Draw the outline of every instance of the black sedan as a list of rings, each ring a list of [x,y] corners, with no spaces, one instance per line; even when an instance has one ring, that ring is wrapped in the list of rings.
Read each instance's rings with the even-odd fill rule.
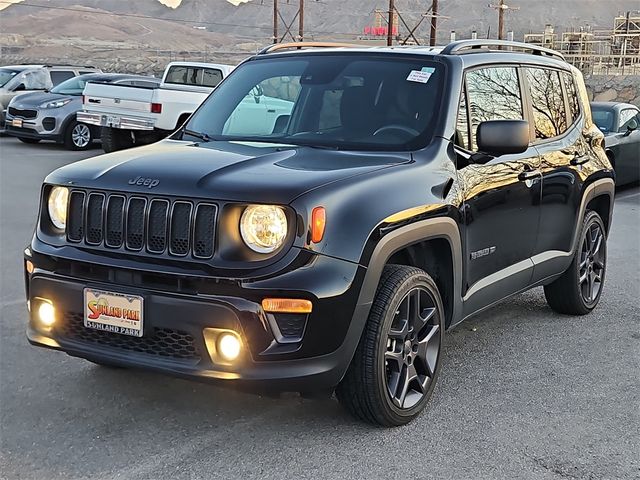
[[[591,106],[593,119],[596,124],[605,135],[605,149],[616,172],[616,185],[622,185],[640,181],[640,109],[632,104],[613,102],[593,102]]]

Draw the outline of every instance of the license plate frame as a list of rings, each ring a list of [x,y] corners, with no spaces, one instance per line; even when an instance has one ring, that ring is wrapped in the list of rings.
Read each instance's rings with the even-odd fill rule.
[[[84,306],[83,323],[86,328],[122,335],[141,338],[144,333],[144,300],[142,296],[109,291],[86,287],[83,291]]]
[[[106,126],[111,127],[118,128],[120,125],[120,117],[116,115],[107,115],[105,120]]]
[[[12,119],[11,125],[16,128],[22,128],[23,126],[23,120],[18,118],[13,118],[15,119]]]

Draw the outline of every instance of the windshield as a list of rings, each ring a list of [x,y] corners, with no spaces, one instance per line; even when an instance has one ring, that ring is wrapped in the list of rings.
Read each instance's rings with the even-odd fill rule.
[[[427,143],[431,136],[441,97],[442,66],[428,59],[397,55],[393,58],[387,55],[369,56],[364,57],[350,54],[311,54],[277,58],[267,56],[243,64],[211,94],[186,125],[184,137],[195,136],[205,139],[265,142],[347,149],[398,150],[414,149]]]
[[[74,95],[78,96],[81,95],[87,82],[91,79],[89,75],[85,76],[78,76],[67,80],[61,83],[50,90],[50,92],[60,94],[70,95]]]
[[[17,75],[21,71],[17,70],[8,69],[2,68],[4,69],[0,69],[0,87],[2,87],[6,85],[9,81]]]
[[[606,110],[594,108],[592,110],[592,117],[594,122],[601,131],[605,133],[609,133],[613,130],[613,126],[614,116],[612,110]]]

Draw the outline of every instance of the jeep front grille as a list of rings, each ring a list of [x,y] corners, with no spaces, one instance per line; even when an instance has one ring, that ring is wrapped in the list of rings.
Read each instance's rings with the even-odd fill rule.
[[[217,208],[215,204],[163,198],[150,198],[134,194],[130,195],[78,190],[73,190],[70,195],[67,231],[67,241],[74,243],[82,243],[88,246],[147,253],[152,255],[189,256],[199,259],[209,259],[214,255],[215,225]]]

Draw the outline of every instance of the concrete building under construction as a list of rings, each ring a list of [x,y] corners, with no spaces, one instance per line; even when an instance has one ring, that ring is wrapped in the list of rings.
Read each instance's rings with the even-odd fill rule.
[[[560,35],[556,33],[552,25],[547,25],[543,33],[531,33],[525,35],[525,42],[543,46],[556,50],[562,53],[568,61],[586,73],[613,74],[640,74],[640,12],[628,12],[624,15],[620,15],[614,18],[612,30],[593,30],[589,27],[583,27],[576,30],[564,32]]]

